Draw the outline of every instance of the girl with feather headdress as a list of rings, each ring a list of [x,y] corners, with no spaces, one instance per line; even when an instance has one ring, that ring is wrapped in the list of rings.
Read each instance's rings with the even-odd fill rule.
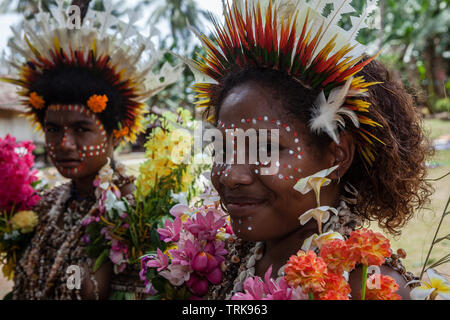
[[[156,33],[152,31],[147,38],[140,34],[135,25],[138,13],[130,11],[128,24],[113,17],[111,3],[107,0],[105,11],[88,11],[83,21],[71,19],[70,12],[64,6],[64,1],[59,0],[50,12],[39,11],[34,18],[13,29],[15,35],[9,44],[11,51],[10,64],[13,70],[9,77],[2,80],[18,85],[22,103],[28,108],[27,116],[45,135],[46,146],[51,160],[59,172],[71,181],[45,193],[35,210],[39,215],[39,222],[34,237],[15,268],[13,299],[103,299],[108,297],[114,276],[112,271],[121,272],[128,254],[118,239],[109,239],[112,243],[108,263],[99,264],[86,251],[86,246],[91,242],[84,229],[98,217],[97,212],[104,210],[109,198],[105,194],[126,197],[132,203],[133,179],[127,176],[123,167],[113,160],[114,149],[122,142],[133,142],[144,129],[142,123],[147,99],[178,79],[182,70],[180,66],[173,67],[167,63],[158,69],[163,53],[155,48],[150,40]]]
[[[269,172],[269,163],[260,160],[239,165],[216,160],[211,175],[212,181],[220,196],[223,208],[229,213],[235,237],[228,243],[228,257],[222,265],[224,276],[220,284],[210,288],[208,297],[212,299],[255,298],[261,290],[273,287],[267,277],[283,279],[286,261],[300,250],[317,252],[328,240],[348,238],[352,232],[370,220],[377,221],[384,230],[397,234],[416,208],[421,206],[430,194],[430,188],[425,179],[425,158],[429,153],[412,98],[401,85],[393,79],[382,64],[365,55],[366,48],[355,40],[359,30],[364,27],[366,19],[376,8],[376,1],[369,0],[362,16],[351,18],[353,26],[349,31],[337,26],[343,14],[354,12],[349,0],[322,1],[318,0],[237,0],[224,3],[224,24],[213,18],[215,27],[212,39],[197,32],[206,53],[192,61],[187,61],[196,76],[197,106],[205,115],[226,136],[238,129],[275,130],[279,132],[278,140],[258,145],[267,152],[278,152],[279,158],[275,165],[277,173]],[[395,278],[400,288],[395,297],[410,298],[405,283],[414,277],[399,264],[399,255],[392,254],[381,267],[381,272]],[[362,269],[357,266],[348,276],[353,298],[359,298]],[[265,286],[259,287],[254,275],[266,279]],[[326,5],[332,10],[327,16],[323,15]]]

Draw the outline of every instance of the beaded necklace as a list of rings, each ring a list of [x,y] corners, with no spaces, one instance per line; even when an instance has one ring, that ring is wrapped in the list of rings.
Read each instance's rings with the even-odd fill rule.
[[[261,260],[264,254],[265,246],[263,242],[246,242],[234,236],[228,239],[228,260],[222,264],[222,270],[225,274],[221,284],[211,287],[208,293],[208,299],[213,300],[221,299],[230,300],[233,295],[239,292],[243,291],[243,284],[248,278],[255,276],[255,268],[257,261]],[[324,232],[333,230],[341,234],[345,238],[349,238],[351,231],[363,225],[360,216],[350,210],[348,204],[356,204],[356,198],[348,198],[341,196],[340,206],[337,208],[338,214],[332,217],[323,227]],[[391,257],[386,259],[385,264],[401,274],[406,282],[417,279],[412,273],[406,271],[399,258],[405,258],[404,250],[399,249],[396,254],[392,254]],[[278,270],[276,279],[277,283],[284,275],[284,270],[285,264]],[[357,195],[356,190],[350,186],[346,186],[346,191],[353,196]],[[316,254],[318,250],[316,247]]]
[[[92,270],[94,262],[87,255],[85,250],[86,244],[82,239],[85,232],[82,222],[83,218],[95,207],[96,202],[95,197],[84,198],[79,195],[73,184],[67,183],[47,192],[38,206],[35,210],[40,216],[40,220],[34,236],[30,245],[26,250],[16,267],[13,294],[13,299],[76,299],[81,300],[81,289],[69,289],[67,281],[70,276],[67,272],[69,266],[74,265],[80,267],[81,279],[85,279],[87,275],[92,283],[94,297],[99,300],[99,286],[92,272],[87,274],[86,270]],[[114,179],[119,188],[131,181],[128,177],[123,177],[114,170]]]

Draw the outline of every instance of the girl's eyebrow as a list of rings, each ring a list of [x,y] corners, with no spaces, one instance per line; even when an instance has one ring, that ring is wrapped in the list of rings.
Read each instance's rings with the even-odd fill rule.
[[[71,122],[62,124],[51,121],[46,121],[44,125],[47,126],[52,126],[56,127],[65,126],[89,126],[93,125],[93,123],[89,121],[85,120],[79,120],[77,121]]]

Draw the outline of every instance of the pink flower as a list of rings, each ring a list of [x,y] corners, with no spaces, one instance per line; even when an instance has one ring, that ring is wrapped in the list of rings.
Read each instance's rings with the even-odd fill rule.
[[[31,154],[35,147],[30,141],[17,143],[15,138],[8,135],[2,140],[0,137],[0,210],[10,211],[14,205],[16,211],[28,210],[35,206],[40,199],[33,187],[32,184],[38,180],[37,175],[37,170],[32,170],[34,163],[34,156]]]
[[[146,264],[147,267],[157,268],[158,273],[159,272],[167,268],[168,266],[169,261],[169,257],[167,255],[163,254],[161,250],[158,247],[157,252],[157,259],[156,257],[152,257],[152,260],[149,260]]]
[[[265,274],[264,281],[258,277],[251,277],[246,280],[243,287],[244,292],[236,293],[232,298],[232,300],[307,300],[307,295],[303,293],[301,287],[293,288],[288,285],[284,278],[281,278],[278,282],[271,278],[272,268],[271,265]]]
[[[179,264],[178,265],[170,264],[167,269],[160,272],[160,275],[167,279],[174,286],[180,286],[190,279],[191,273],[189,266],[187,266]]]
[[[178,249],[169,250],[170,255],[174,258],[172,260],[172,264],[179,264],[191,267],[191,263],[195,257],[201,250],[201,245],[198,241],[189,239],[178,244]]]
[[[167,243],[168,242],[177,242],[180,238],[180,231],[182,226],[182,222],[180,217],[176,217],[173,223],[169,220],[165,220],[165,227],[163,228],[158,228],[157,231],[160,235],[161,239],[162,240]]]
[[[181,204],[177,204],[171,208],[169,212],[170,212],[171,215],[175,217],[179,217],[188,212],[190,208],[188,206]]]
[[[203,296],[207,294],[208,290],[208,280],[204,278],[202,278],[194,274],[191,274],[190,278],[186,284],[189,289],[197,296]]]
[[[201,212],[198,212],[195,217],[191,218],[184,225],[186,229],[194,235],[197,239],[202,240],[206,240],[210,241],[214,240],[217,233],[219,229],[225,226],[226,219],[225,216],[217,216],[217,212],[213,212],[216,210],[210,209],[205,215]]]
[[[111,245],[109,256],[110,260],[113,262],[116,272],[122,272],[125,268],[127,263],[128,255],[128,247],[124,244],[118,240],[114,239],[113,238]]]
[[[264,284],[259,277],[251,277],[245,280],[243,287],[244,287],[244,293],[236,293],[232,298],[232,300],[262,300],[265,296],[265,288]]]

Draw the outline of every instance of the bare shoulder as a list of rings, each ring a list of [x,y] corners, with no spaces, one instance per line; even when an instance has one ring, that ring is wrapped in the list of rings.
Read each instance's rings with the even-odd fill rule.
[[[395,270],[391,267],[387,265],[381,265],[380,270],[381,274],[392,277],[400,287],[396,293],[401,296],[402,300],[410,300],[410,290],[405,279],[399,272]],[[362,275],[363,273],[361,265],[355,268],[349,275],[349,283],[352,290],[352,295],[353,299],[359,299],[361,290],[362,280]]]

